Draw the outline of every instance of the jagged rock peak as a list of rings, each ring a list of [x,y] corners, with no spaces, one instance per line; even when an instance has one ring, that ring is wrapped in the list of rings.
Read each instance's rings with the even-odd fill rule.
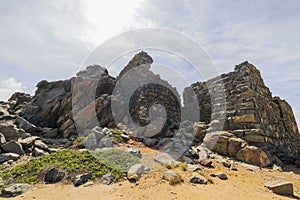
[[[143,51],[141,51],[133,57],[125,67],[119,74],[117,78],[118,80],[121,77],[128,71],[135,67],[141,66],[145,66],[149,67],[149,65],[153,63],[153,60],[151,56],[147,53]]]
[[[85,70],[80,71],[75,75],[78,77],[83,77],[88,78],[86,77],[95,78],[99,78],[99,75],[104,74],[102,75],[107,75],[108,73],[107,69],[103,67],[102,67],[99,65],[91,65],[87,66]]]

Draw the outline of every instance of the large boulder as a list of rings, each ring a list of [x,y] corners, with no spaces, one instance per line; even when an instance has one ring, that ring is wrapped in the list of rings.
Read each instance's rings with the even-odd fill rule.
[[[253,146],[246,146],[246,147],[240,150],[237,155],[237,159],[243,162],[254,165],[262,167],[266,167],[270,165],[271,163],[271,162],[268,156],[264,151],[257,147]]]
[[[6,143],[1,146],[5,151],[11,153],[15,153],[19,155],[24,155],[25,153],[25,152],[22,147],[22,145],[15,141],[10,141]]]
[[[22,129],[17,128],[17,126],[9,121],[5,121],[0,123],[0,133],[1,133],[5,136],[6,140],[18,140],[20,138],[25,138],[31,135],[29,134],[28,134]]]

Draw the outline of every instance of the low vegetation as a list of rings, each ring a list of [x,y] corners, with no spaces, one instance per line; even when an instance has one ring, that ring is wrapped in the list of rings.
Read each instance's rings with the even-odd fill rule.
[[[116,180],[123,178],[126,174],[129,167],[137,163],[138,163],[138,159],[128,153],[121,150],[116,150],[114,149],[95,153],[87,151],[81,152],[73,150],[67,150],[59,151],[55,153],[38,158],[34,158],[30,160],[25,163],[12,167],[5,169],[3,166],[0,170],[0,176],[5,180],[11,178],[17,183],[24,183],[35,184],[41,181],[44,171],[48,168],[52,166],[56,166],[67,172],[70,176],[78,174],[88,172],[92,173],[94,179],[103,175],[107,173],[112,173]]]

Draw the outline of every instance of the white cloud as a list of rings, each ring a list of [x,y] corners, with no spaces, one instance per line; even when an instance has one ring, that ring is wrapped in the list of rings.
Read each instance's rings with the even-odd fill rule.
[[[10,98],[13,93],[17,92],[21,92],[24,88],[22,83],[13,78],[8,78],[8,79],[0,81],[0,100],[2,100],[6,101]]]

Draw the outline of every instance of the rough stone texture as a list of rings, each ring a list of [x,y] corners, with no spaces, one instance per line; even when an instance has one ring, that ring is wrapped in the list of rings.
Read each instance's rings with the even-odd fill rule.
[[[246,147],[240,150],[237,155],[237,159],[246,163],[251,164],[258,166],[265,167],[270,166],[271,162],[269,159],[269,158],[266,153],[259,148],[254,146],[246,146]]]
[[[5,162],[11,160],[15,161],[15,160],[19,159],[20,155],[19,154],[11,153],[3,153],[5,154],[1,154],[0,157],[0,164],[4,163]]]
[[[225,120],[223,129],[234,134],[235,136],[244,140],[250,145],[258,147],[265,152],[271,161],[275,161],[272,155],[275,155],[285,163],[294,163],[299,156],[299,151],[300,138],[298,129],[292,109],[288,103],[278,97],[273,97],[268,87],[266,87],[258,69],[247,61],[236,66],[233,72],[227,74],[223,74],[217,77],[204,82],[195,83],[184,90],[184,100],[186,109],[188,109],[190,100],[187,95],[191,89],[197,94],[201,114],[199,120],[208,124],[213,120],[221,120],[225,113]],[[238,145],[231,140],[230,147],[230,156],[234,157],[238,149]],[[222,114],[222,109],[218,109],[226,103],[226,111]],[[226,102],[222,102],[220,96],[225,93]],[[226,139],[222,138],[222,145],[226,144]],[[207,130],[213,130],[214,126],[210,126]],[[220,90],[222,83],[225,90]],[[216,105],[211,105],[213,101]],[[225,151],[221,153],[226,155]],[[211,92],[215,95],[210,95]]]
[[[191,177],[190,176],[189,181],[190,183],[201,184],[207,184],[207,181],[205,177],[200,175],[197,173],[193,173]]]
[[[33,189],[34,187],[33,185],[25,184],[15,184],[13,185],[2,189],[2,191],[1,196],[6,197],[15,197],[25,193]]]
[[[288,196],[293,196],[294,191],[293,190],[293,183],[289,182],[279,181],[274,181],[272,182],[268,182],[264,185],[269,189],[273,191],[272,192],[276,193],[276,194]]]
[[[84,173],[86,174],[77,175],[74,180],[73,183],[75,187],[77,187],[86,183],[92,176],[92,174],[90,173]]]
[[[130,168],[127,173],[127,176],[128,180],[133,181],[137,181],[141,178],[145,171],[145,166],[141,164],[136,164],[131,167]]]
[[[65,177],[65,173],[54,167],[53,167],[49,169],[48,169],[46,173],[44,178],[44,182],[47,184],[50,184],[59,182]]]
[[[24,155],[25,153],[22,147],[22,145],[15,141],[12,141],[8,142],[1,146],[3,149],[9,153],[15,153],[19,155]]]
[[[107,185],[111,185],[109,184],[113,183],[114,179],[113,175],[110,173],[103,175],[100,180],[101,183]]]

